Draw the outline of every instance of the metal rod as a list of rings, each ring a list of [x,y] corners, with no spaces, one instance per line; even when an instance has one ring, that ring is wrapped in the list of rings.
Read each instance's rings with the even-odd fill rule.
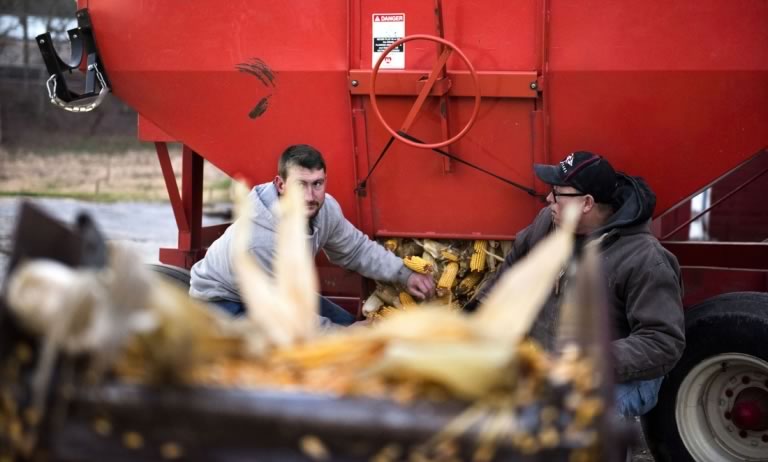
[[[737,187],[715,202],[709,207],[704,210],[677,227],[672,231],[663,236],[661,240],[666,240],[684,228],[688,226],[702,216],[708,213],[713,209],[736,193],[755,181],[767,172],[768,172],[768,168],[761,171]]]

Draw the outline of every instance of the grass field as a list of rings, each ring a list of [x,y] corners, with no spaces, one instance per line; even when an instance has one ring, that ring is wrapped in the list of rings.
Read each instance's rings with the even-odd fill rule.
[[[11,152],[0,148],[0,195],[19,195],[57,197],[68,197],[105,202],[132,200],[137,201],[165,201],[168,197],[158,159],[153,150],[131,150],[113,153],[79,152]],[[226,175],[211,164],[206,163],[204,169],[205,201],[211,203],[228,200],[230,181]],[[170,155],[178,183],[180,188],[181,154],[176,151]]]

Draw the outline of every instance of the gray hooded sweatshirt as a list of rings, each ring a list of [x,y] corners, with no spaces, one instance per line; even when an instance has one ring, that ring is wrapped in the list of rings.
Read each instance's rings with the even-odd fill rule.
[[[413,272],[405,267],[402,260],[369,238],[344,218],[339,204],[331,195],[326,194],[325,201],[315,218],[310,221],[311,234],[307,236],[314,256],[321,248],[331,262],[374,280],[404,284]],[[231,253],[234,226],[230,226],[221,237],[210,246],[205,257],[191,268],[190,296],[209,301],[221,299],[241,302],[232,266]],[[275,252],[275,243],[278,218],[272,211],[278,200],[277,190],[272,183],[265,183],[254,187],[247,197],[253,206],[252,223],[253,227],[249,245],[249,250],[268,273],[272,274],[272,262]]]

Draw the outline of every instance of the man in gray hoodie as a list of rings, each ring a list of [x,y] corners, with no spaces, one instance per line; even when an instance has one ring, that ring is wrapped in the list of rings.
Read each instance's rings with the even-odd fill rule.
[[[530,251],[532,247],[559,225],[562,209],[568,203],[579,204],[582,214],[576,232],[577,249],[589,242],[594,242],[599,248],[615,336],[611,346],[617,384],[616,409],[623,416],[643,415],[655,406],[663,378],[681,357],[685,345],[680,268],[675,257],[663,247],[650,231],[650,223],[655,205],[655,195],[643,179],[616,172],[607,160],[590,152],[578,151],[570,154],[557,165],[534,165],[536,175],[553,188],[547,197],[549,205],[540,212],[532,224],[517,234],[512,250],[492,281],[485,285],[465,308],[471,311],[485,298],[502,273]],[[551,294],[531,329],[530,335],[551,350],[554,344],[558,315],[558,307],[563,286],[567,283],[565,273],[554,286]]]
[[[405,267],[402,260],[369,238],[344,218],[339,204],[332,196],[326,193],[326,165],[321,153],[309,145],[294,145],[287,148],[281,156],[278,165],[278,174],[272,182],[254,186],[248,197],[253,205],[252,228],[249,249],[266,271],[271,273],[275,247],[277,217],[272,211],[284,191],[288,180],[297,181],[304,189],[308,223],[308,237],[313,254],[322,249],[333,263],[372,279],[381,281],[399,283],[411,294],[420,299],[430,298],[434,292],[434,282],[431,276],[416,273]],[[192,267],[190,295],[216,304],[234,315],[243,314],[246,308],[241,301],[230,258],[234,227],[230,226],[221,237],[210,246],[205,257]],[[350,325],[355,321],[353,316],[326,298],[321,296],[320,316],[335,324]]]

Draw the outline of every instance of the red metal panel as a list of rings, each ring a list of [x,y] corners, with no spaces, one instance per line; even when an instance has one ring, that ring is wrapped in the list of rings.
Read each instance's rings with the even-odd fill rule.
[[[164,133],[183,142],[227,173],[254,183],[269,180],[274,175],[277,156],[289,144],[302,142],[314,144],[329,157],[329,188],[353,223],[360,224],[353,187],[356,181],[348,74],[351,69],[371,69],[371,14],[385,8],[377,1],[233,1],[215,5],[201,0],[190,0],[179,15],[176,4],[164,2],[92,1],[89,6],[99,47],[116,95],[127,102]],[[371,184],[374,228],[383,232],[438,232],[437,222],[445,219],[445,214],[424,207],[456,194],[455,207],[471,211],[473,216],[455,215],[438,230],[446,234],[470,236],[479,233],[511,236],[531,218],[538,205],[524,194],[458,166],[446,177],[441,157],[395,145],[389,157],[423,158],[414,162],[387,159]],[[479,71],[505,76],[521,71],[532,76],[538,61],[538,0],[515,2],[492,0],[481,8],[456,0],[442,2],[445,37],[461,46]],[[535,103],[488,98],[483,104],[480,122],[469,136],[451,148],[452,152],[523,184],[532,185],[531,112]],[[406,13],[406,34],[435,32],[433,3],[387,2],[386,10]],[[441,137],[439,110],[432,104],[417,120],[411,134],[428,141]],[[377,154],[389,136],[371,118],[366,102],[359,113],[366,118],[368,158]],[[407,44],[407,69],[427,69],[434,59],[434,45]],[[440,167],[432,188],[423,182],[407,196],[408,213],[397,213],[404,207],[401,179],[408,174],[430,174],[433,165]],[[463,99],[452,98],[448,106],[452,127],[461,127],[470,111]],[[275,76],[273,83],[261,76],[238,71],[236,66],[251,63],[260,58]],[[391,97],[381,105],[395,122],[412,100]],[[498,90],[499,80],[487,82],[488,95],[509,89]],[[451,58],[449,71],[461,71],[464,65]],[[520,82],[518,93],[529,97],[535,93]],[[498,206],[477,210],[477,203],[493,203]],[[411,197],[419,197],[420,207],[413,207]],[[470,189],[470,194],[457,194],[460,189]],[[487,189],[473,187],[482,183]]]
[[[551,111],[552,156],[558,157],[575,149],[590,149],[602,153],[623,170],[646,177],[658,194],[657,215],[768,145],[768,29],[764,26],[768,13],[768,3],[761,0],[747,0],[734,4],[717,0],[678,2],[652,0],[631,3],[590,0],[551,0],[551,41],[546,93]]]
[[[179,231],[177,249],[160,249],[160,262],[185,268],[189,268],[204,255],[203,241],[204,233],[209,238],[219,230],[203,232],[202,223],[202,204],[204,159],[187,146],[183,146],[182,157],[182,192],[179,194],[165,143],[159,142],[155,144]]]
[[[536,27],[538,2],[534,0],[486,0],[480,3],[463,0],[442,0],[443,26],[446,39],[457,44],[467,55],[477,70],[489,70],[528,71],[537,68]],[[417,2],[406,0],[392,0],[384,2],[377,0],[359,0],[360,6],[361,29],[360,42],[362,46],[360,69],[372,69],[371,50],[372,36],[371,15],[375,13],[405,13],[405,35],[422,34],[435,34],[435,18],[434,3],[430,1]],[[436,45],[429,43],[406,44],[406,69],[429,69],[435,58]],[[453,57],[449,62],[449,69],[463,69],[460,59]]]
[[[289,144],[304,142],[316,145],[329,159],[329,191],[338,199],[349,219],[371,234],[467,237],[510,237],[530,221],[540,204],[522,192],[455,162],[448,173],[438,154],[394,144],[369,183],[366,197],[358,198],[353,192],[390,137],[370,112],[364,77],[358,87],[350,87],[350,75],[366,75],[371,67],[372,13],[406,13],[406,35],[436,31],[434,2],[355,0],[285,0],[212,2],[187,0],[181,15],[175,2],[79,1],[80,7],[88,3],[100,51],[116,93],[157,128],[146,132],[178,139],[232,176],[242,176],[252,183],[271,180],[279,153]],[[742,0],[737,6],[718,0],[607,2],[592,0],[489,0],[480,4],[458,0],[441,1],[444,37],[459,46],[483,75],[484,97],[478,121],[468,135],[450,148],[452,153],[527,186],[537,185],[530,167],[533,162],[554,161],[576,148],[602,152],[621,169],[647,178],[658,194],[659,214],[768,145],[768,4],[763,0]],[[441,110],[449,112],[451,133],[462,127],[471,111],[471,99],[465,96],[464,65],[454,57],[447,62],[449,75],[454,76],[447,105],[440,107],[435,96],[426,104],[409,133],[429,143],[445,137]],[[406,44],[406,70],[382,75],[381,92],[411,94],[420,88],[407,80],[431,67],[436,57],[434,44]],[[413,102],[414,96],[380,96],[379,103],[387,120],[399,127]],[[540,74],[538,95],[519,77]],[[267,67],[239,73],[238,65],[256,65],[259,58]]]
[[[536,90],[531,88],[531,84],[537,81],[537,75],[535,71],[521,72],[491,71],[478,72],[482,97],[507,97],[534,98],[538,96]],[[403,71],[382,71],[376,81],[376,95],[417,95],[421,89],[419,82],[427,76],[428,72],[416,70],[407,70]],[[443,89],[436,84],[429,95],[440,95],[473,97],[475,93],[472,80],[469,72],[465,70],[461,71],[456,70],[448,72],[447,81],[451,83]],[[349,77],[351,95],[367,95],[371,93],[370,82],[371,70],[351,70]]]
[[[444,173],[442,163],[442,157],[431,151],[412,148],[395,143],[369,182],[369,193],[374,203],[374,221],[377,234],[420,235],[431,232],[435,236],[462,236],[469,238],[482,234],[510,238],[530,221],[540,205],[525,193],[464,165],[455,164],[452,172]],[[452,145],[452,152],[462,158],[524,185],[533,186],[531,135],[532,102],[496,99],[484,102],[480,120],[465,138]],[[428,142],[440,139],[438,109],[434,104],[426,104],[411,133]],[[382,128],[369,120],[369,161],[373,162],[389,137]],[[380,104],[385,118],[395,124],[402,115],[402,106],[412,103],[411,98],[394,98]],[[455,126],[463,126],[470,111],[471,101],[454,101],[450,106]]]
[[[766,192],[768,192],[768,175],[765,174],[726,200],[718,207],[710,212],[709,223],[709,234],[713,240],[728,241],[768,242],[768,212],[766,208]],[[711,194],[712,203],[719,201],[730,192],[746,182],[760,171],[765,172],[768,168],[768,150],[765,150],[744,166],[713,187]]]
[[[340,0],[290,1],[261,1],[235,0],[216,4],[201,0],[190,0],[182,6],[173,2],[137,2],[127,1],[91,1],[89,7],[99,49],[113,85],[114,93],[171,137],[180,140],[225,172],[253,183],[268,181],[275,175],[277,157],[288,144],[311,143],[327,155],[329,167],[329,190],[339,201],[353,223],[357,222],[353,190],[355,173],[351,158],[352,148],[349,95],[347,86],[348,58],[348,2]],[[266,77],[238,71],[236,66],[259,58],[274,75],[274,87]],[[266,110],[258,114],[257,105],[266,103]]]
[[[140,114],[138,116],[138,138],[143,141],[160,142],[171,142],[178,141],[163,131],[153,123]]]
[[[768,273],[751,271],[726,271],[709,268],[683,268],[684,306],[690,307],[707,299],[724,293],[750,291],[768,291]]]
[[[736,270],[753,270],[768,271],[768,243],[750,242],[693,242],[665,241],[664,246],[676,255],[681,266],[688,267],[713,267]]]
[[[190,233],[190,224],[185,211],[181,195],[179,191],[169,154],[168,147],[165,142],[156,142],[155,144],[157,155],[172,208],[179,233]]]
[[[445,37],[464,51],[478,71],[484,74],[482,89],[484,95],[514,96],[518,98],[485,97],[481,105],[480,117],[468,135],[450,147],[450,153],[526,186],[535,185],[531,166],[533,157],[532,136],[536,92],[529,87],[535,79],[538,51],[536,0],[518,2],[492,1],[479,8],[466,2],[442,1]],[[433,152],[407,147],[395,142],[369,182],[368,193],[371,199],[375,235],[388,235],[472,238],[479,235],[509,238],[529,222],[540,205],[527,194],[466,166],[455,163],[446,171],[442,157]],[[429,33],[435,28],[434,12],[430,3],[390,2],[384,8],[380,2],[361,1],[361,73],[371,68],[371,14],[376,13],[406,13],[406,35]],[[430,43],[410,42],[406,45],[406,72],[386,71],[382,86],[384,92],[413,94],[419,74],[427,74],[435,60],[435,47]],[[472,99],[455,97],[468,92],[462,75],[467,71],[459,59],[451,58],[448,65],[450,77],[456,76],[459,87],[447,105],[453,136],[464,126],[472,110]],[[432,98],[424,106],[409,133],[426,142],[433,143],[443,139],[438,98]],[[370,105],[364,100],[367,118],[368,164],[373,165],[390,137],[370,112]],[[414,97],[380,96],[378,103],[386,120],[393,126],[400,126],[414,101]],[[360,79],[360,92],[366,92],[364,79]],[[387,88],[390,84],[399,88]]]

